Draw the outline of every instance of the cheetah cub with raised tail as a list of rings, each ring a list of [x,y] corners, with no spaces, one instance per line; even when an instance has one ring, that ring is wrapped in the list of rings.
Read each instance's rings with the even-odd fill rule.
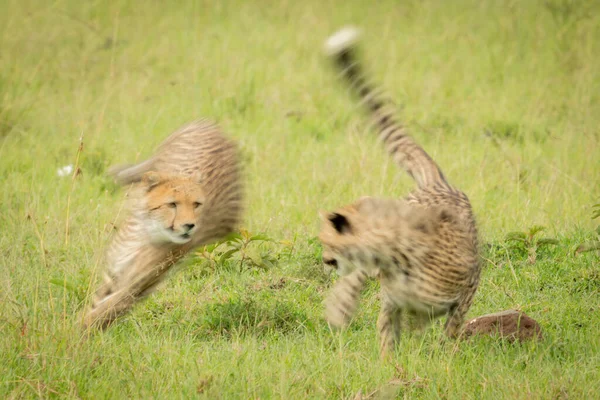
[[[410,314],[422,325],[439,316],[447,315],[445,331],[448,336],[457,337],[478,285],[480,273],[477,230],[470,202],[465,194],[448,183],[439,167],[425,151],[409,136],[405,128],[396,119],[391,107],[367,80],[357,57],[358,30],[347,28],[336,33],[327,40],[325,48],[351,89],[360,99],[377,129],[379,138],[392,158],[416,181],[418,188],[403,199],[382,199],[366,197],[332,212],[321,212],[322,226],[319,237],[323,247],[323,262],[337,269],[341,276],[326,301],[326,318],[333,327],[341,327],[348,323],[357,308],[360,292],[369,276],[378,275],[381,286],[381,308],[377,324],[382,355],[392,349],[400,336],[402,311]]]

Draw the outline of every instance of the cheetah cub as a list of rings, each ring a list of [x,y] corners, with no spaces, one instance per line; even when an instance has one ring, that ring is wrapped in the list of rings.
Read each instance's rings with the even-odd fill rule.
[[[439,167],[425,151],[409,136],[405,128],[397,121],[389,103],[367,81],[357,56],[357,30],[347,27],[327,39],[325,48],[351,89],[360,99],[377,130],[379,138],[394,161],[416,180],[418,188],[403,199],[382,199],[366,197],[332,212],[321,212],[322,226],[319,237],[323,247],[323,262],[335,268],[341,276],[325,301],[327,321],[334,327],[341,327],[348,323],[357,308],[360,292],[369,276],[378,275],[381,287],[381,308],[377,324],[382,356],[392,349],[400,337],[402,311],[413,316],[422,326],[438,316],[447,315],[445,331],[448,336],[457,337],[478,285],[480,273],[477,230],[470,202],[466,195],[448,183]]]
[[[242,216],[244,205],[243,181],[241,177],[240,158],[236,144],[225,136],[218,125],[208,120],[202,119],[184,126],[167,137],[150,158],[138,164],[112,168],[111,173],[122,186],[130,185],[127,217],[120,225],[108,247],[102,283],[96,291],[83,322],[84,327],[105,329],[120,316],[126,313],[138,302],[152,293],[178,261],[195,248],[214,242],[235,231]]]

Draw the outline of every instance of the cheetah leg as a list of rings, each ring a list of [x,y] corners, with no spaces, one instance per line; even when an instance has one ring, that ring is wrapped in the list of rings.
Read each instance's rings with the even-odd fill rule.
[[[99,288],[95,292],[93,296],[93,304],[98,304],[104,299],[110,296],[114,292],[115,288],[115,284],[116,278],[112,277],[105,273],[103,280],[103,282]]]
[[[409,328],[411,332],[422,333],[431,323],[434,317],[429,313],[415,313],[409,315],[408,324],[409,324],[408,328]]]
[[[402,318],[402,309],[393,304],[385,295],[382,300],[381,307],[377,323],[377,326],[380,338],[380,353],[383,358],[391,353],[400,339]]]
[[[462,330],[462,326],[464,322],[465,316],[471,306],[474,295],[478,285],[473,285],[467,289],[459,299],[455,306],[448,311],[448,317],[445,326],[445,332],[448,337],[453,338],[457,338]]]
[[[135,303],[146,296],[161,282],[164,275],[170,268],[166,267],[152,270],[137,274],[131,274],[124,281],[118,282],[117,287],[110,288],[106,285],[100,288],[98,294],[104,293],[105,294],[100,301],[97,301],[85,316],[83,324],[85,329],[96,327],[101,329],[105,329],[120,316],[129,311]]]
[[[368,277],[366,273],[361,270],[356,270],[348,275],[339,278],[325,302],[325,318],[330,325],[336,328],[341,328],[348,324],[357,309],[361,290],[362,290]]]

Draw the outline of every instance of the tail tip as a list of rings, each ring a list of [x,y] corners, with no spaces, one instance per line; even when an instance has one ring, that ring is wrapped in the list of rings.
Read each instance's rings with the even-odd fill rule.
[[[112,178],[118,185],[125,186],[140,179],[140,177],[133,176],[133,177],[126,173],[126,170],[133,166],[129,164],[124,165],[114,165],[108,168],[107,175]]]
[[[326,41],[324,45],[324,50],[326,54],[332,56],[340,53],[355,46],[360,36],[360,31],[355,27],[351,26],[347,26],[339,30],[335,33],[330,36]]]

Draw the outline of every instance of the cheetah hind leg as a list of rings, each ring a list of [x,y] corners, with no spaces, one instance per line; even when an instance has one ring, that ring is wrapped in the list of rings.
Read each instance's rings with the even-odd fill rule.
[[[471,305],[477,287],[475,284],[473,287],[469,287],[452,307],[448,310],[448,317],[445,326],[445,334],[451,338],[458,338],[462,330],[462,326],[464,322],[466,313],[467,313]]]
[[[104,330],[110,325],[120,316],[126,313],[132,308],[135,303],[149,295],[161,281],[168,268],[151,270],[123,277],[117,286],[115,282],[113,289],[106,285],[98,291],[106,294],[104,297],[95,301],[93,306],[87,313],[84,318],[83,325],[84,329],[97,328]]]
[[[423,333],[427,327],[431,324],[435,317],[432,313],[421,313],[409,312],[407,316],[407,327],[411,332],[416,333]]]
[[[388,358],[399,341],[401,333],[402,317],[402,309],[398,307],[386,298],[382,299],[381,308],[377,322],[377,326],[380,339],[380,354],[382,358]]]

